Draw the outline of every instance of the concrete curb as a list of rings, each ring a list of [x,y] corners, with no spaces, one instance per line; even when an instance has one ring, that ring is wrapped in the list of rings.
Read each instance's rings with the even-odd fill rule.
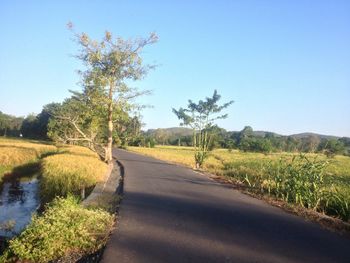
[[[93,190],[87,198],[82,201],[82,205],[87,206],[88,206],[97,202],[101,197],[102,196],[108,194],[112,195],[115,194],[120,194],[118,188],[119,190],[122,186],[121,187],[122,179],[122,166],[120,166],[118,162],[114,163],[116,161],[115,160],[110,164],[109,163],[108,168],[103,181],[96,184],[96,185]]]

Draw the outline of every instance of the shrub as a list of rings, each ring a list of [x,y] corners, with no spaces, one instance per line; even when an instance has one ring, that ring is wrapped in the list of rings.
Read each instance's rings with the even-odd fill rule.
[[[114,221],[114,217],[103,210],[95,209],[88,209],[83,207],[78,204],[77,200],[72,197],[68,197],[67,199],[57,198],[46,209],[42,216],[34,216],[31,223],[20,235],[9,242],[9,246],[2,257],[0,257],[0,262],[21,262],[25,261],[36,262],[48,262],[59,258],[71,253],[86,254],[95,252],[103,246],[112,227]]]

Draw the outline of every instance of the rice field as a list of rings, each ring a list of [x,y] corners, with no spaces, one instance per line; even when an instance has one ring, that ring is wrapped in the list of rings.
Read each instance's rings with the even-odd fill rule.
[[[5,173],[11,172],[13,168],[26,164],[38,161],[42,157],[47,154],[54,153],[58,150],[56,146],[41,142],[37,141],[18,139],[4,138],[0,138],[0,180]]]
[[[54,145],[46,142],[22,139],[0,138],[0,181],[4,174],[12,172],[19,167],[34,163],[39,163],[41,177],[40,184],[40,189],[42,197],[46,200],[50,200],[56,196],[65,196],[69,193],[79,193],[80,190],[94,185],[103,179],[107,169],[107,165],[99,159],[98,155],[87,148],[78,146]]]
[[[104,176],[107,171],[107,164],[100,160],[97,154],[84,147],[76,146],[65,146],[59,148],[59,153],[55,155],[49,156],[43,159],[42,164],[42,176],[40,184],[41,193],[45,198],[50,199],[56,196],[66,196],[70,193],[74,193],[76,194],[83,189],[93,186],[98,182],[103,180]]]

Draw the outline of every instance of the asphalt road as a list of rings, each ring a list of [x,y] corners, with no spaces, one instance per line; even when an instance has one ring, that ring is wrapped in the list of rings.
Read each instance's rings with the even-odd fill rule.
[[[115,150],[114,154],[125,167],[124,199],[121,204],[119,222],[116,230],[108,243],[101,262],[116,262],[120,263],[149,262],[153,263],[162,262],[279,262],[285,263],[292,262],[350,262],[350,240],[322,228],[301,218],[287,213],[260,200],[255,199],[229,188],[191,170],[151,158],[121,150]]]

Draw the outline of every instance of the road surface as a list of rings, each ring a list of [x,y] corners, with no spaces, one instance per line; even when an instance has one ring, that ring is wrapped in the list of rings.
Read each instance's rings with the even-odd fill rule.
[[[350,262],[350,239],[338,235],[322,228],[301,218],[287,213],[260,200],[250,197],[186,168],[174,165],[152,158],[116,149],[113,153],[123,165],[125,169],[124,196],[120,210],[118,225],[107,245],[101,262],[133,263],[142,262],[158,263],[171,262],[181,263],[186,262],[281,262],[285,263],[294,262]]]

